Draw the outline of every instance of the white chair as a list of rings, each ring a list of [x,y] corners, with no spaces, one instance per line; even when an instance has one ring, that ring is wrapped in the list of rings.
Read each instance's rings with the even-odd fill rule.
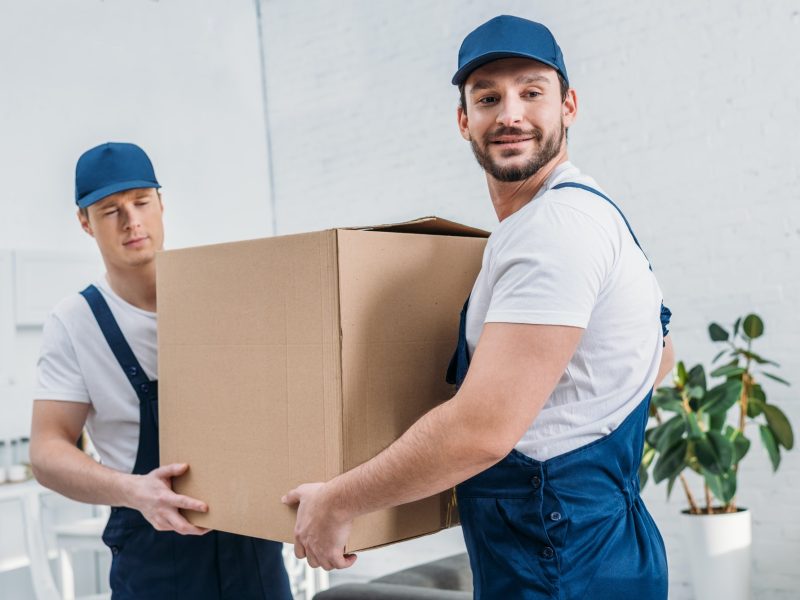
[[[306,560],[299,560],[294,555],[294,549],[292,545],[288,544],[284,544],[283,551],[283,558],[289,578],[292,593],[294,600],[312,600],[313,596],[318,592],[329,588],[329,579],[328,572],[320,568],[313,568],[309,566]]]
[[[102,600],[110,598],[110,593],[98,594],[76,598],[75,589],[74,573],[72,563],[72,553],[77,552],[98,552],[106,554],[108,550],[101,539],[102,533],[108,519],[110,508],[103,506],[97,506],[97,516],[70,523],[55,525],[53,531],[58,551],[62,594],[63,600]]]

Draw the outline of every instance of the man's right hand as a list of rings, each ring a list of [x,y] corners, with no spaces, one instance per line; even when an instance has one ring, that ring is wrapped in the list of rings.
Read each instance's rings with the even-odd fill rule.
[[[145,475],[133,475],[130,481],[130,506],[140,511],[150,524],[158,531],[174,531],[183,535],[202,535],[211,530],[193,525],[180,514],[179,509],[185,509],[200,512],[208,512],[208,506],[202,501],[186,496],[175,493],[172,489],[172,478],[184,474],[188,469],[188,464],[169,464],[158,468]]]

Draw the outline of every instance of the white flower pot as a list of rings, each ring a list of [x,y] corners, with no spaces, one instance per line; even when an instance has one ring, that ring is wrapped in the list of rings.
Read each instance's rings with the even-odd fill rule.
[[[695,600],[751,600],[751,519],[750,510],[740,509],[735,513],[729,513],[706,515],[693,515],[684,510],[682,517],[686,553],[690,566],[695,594]]]

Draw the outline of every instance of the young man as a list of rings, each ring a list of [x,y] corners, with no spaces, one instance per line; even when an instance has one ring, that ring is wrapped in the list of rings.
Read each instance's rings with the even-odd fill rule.
[[[286,503],[299,503],[296,530],[296,554],[328,569],[351,566],[356,556],[342,554],[352,519],[360,514],[426,497],[458,484],[458,506],[472,568],[476,598],[666,600],[667,564],[661,536],[639,497],[637,475],[652,388],[673,366],[659,286],[623,215],[591,179],[568,162],[566,131],[577,116],[577,96],[570,86],[561,52],[548,29],[538,23],[502,15],[480,26],[463,40],[453,81],[463,94],[457,113],[459,128],[486,174],[490,197],[500,222],[488,242],[481,271],[472,291],[450,375],[461,387],[454,398],[427,413],[396,442],[372,460],[328,482],[302,485],[285,496]]]
[[[290,599],[291,595],[279,543],[201,529],[189,523],[178,510],[208,511],[205,502],[173,493],[170,479],[187,471],[188,464],[159,465],[158,421],[155,254],[164,247],[163,207],[151,161],[140,147],[125,143],[105,143],[82,154],[76,167],[76,200],[80,225],[97,243],[107,270],[105,277],[57,305],[45,325],[32,427],[31,458],[35,475],[43,485],[81,502],[112,505],[112,513],[102,538],[113,554],[110,581],[114,600],[207,599]],[[85,424],[103,463],[98,464],[75,446]]]

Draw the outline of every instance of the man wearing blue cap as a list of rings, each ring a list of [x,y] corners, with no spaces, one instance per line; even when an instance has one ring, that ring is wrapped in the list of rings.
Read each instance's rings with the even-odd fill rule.
[[[75,196],[81,227],[96,240],[107,270],[105,277],[58,304],[45,324],[32,426],[31,457],[35,475],[42,484],[81,502],[112,505],[111,515],[102,539],[112,552],[110,582],[114,600],[207,599],[290,599],[291,595],[279,543],[198,528],[187,521],[178,510],[208,511],[206,503],[172,492],[171,478],[187,472],[187,464],[159,465],[155,254],[164,247],[163,206],[153,167],[144,151],[132,143],[106,143],[84,152],[77,163]],[[103,463],[96,463],[74,445],[85,425]]]
[[[360,514],[426,497],[457,484],[458,507],[473,574],[476,599],[666,600],[667,568],[663,540],[639,496],[638,473],[652,388],[672,367],[672,351],[666,329],[669,312],[661,303],[661,290],[624,215],[593,181],[568,162],[566,132],[577,116],[577,97],[570,84],[561,51],[547,27],[521,18],[500,15],[477,28],[462,43],[453,84],[459,86],[458,126],[486,174],[489,193],[500,223],[488,241],[481,270],[462,314],[458,345],[447,379],[461,387],[454,398],[429,412],[378,457],[324,484],[304,484],[286,495],[285,503],[298,503],[296,554],[326,568],[350,566],[356,557],[342,554],[352,519]]]

